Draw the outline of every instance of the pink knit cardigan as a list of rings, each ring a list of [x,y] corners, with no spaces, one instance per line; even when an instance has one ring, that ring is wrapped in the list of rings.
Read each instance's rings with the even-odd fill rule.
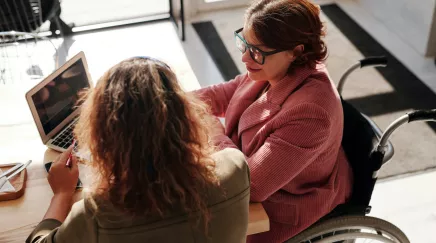
[[[231,147],[240,149],[246,155],[251,175],[251,201],[262,203],[270,219],[270,231],[249,236],[247,242],[268,242],[277,243],[285,241],[305,229],[350,197],[352,185],[352,173],[341,146],[343,127],[343,112],[339,96],[325,69],[324,65],[320,64],[315,69],[307,67],[297,68],[258,98],[258,96],[267,85],[267,81],[252,81],[247,74],[241,75],[230,81],[201,89],[195,92],[202,99],[211,105],[214,115],[225,118],[225,134],[215,137],[216,144],[221,148]]]

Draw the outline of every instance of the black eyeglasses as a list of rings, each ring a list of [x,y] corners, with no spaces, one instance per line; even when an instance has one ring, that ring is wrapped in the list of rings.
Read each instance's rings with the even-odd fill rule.
[[[263,65],[265,61],[265,57],[271,55],[284,51],[285,50],[277,50],[266,52],[261,50],[255,46],[254,46],[250,44],[240,35],[239,34],[243,29],[242,27],[234,32],[236,44],[237,48],[242,52],[240,53],[245,53],[248,48],[251,58],[257,63]]]

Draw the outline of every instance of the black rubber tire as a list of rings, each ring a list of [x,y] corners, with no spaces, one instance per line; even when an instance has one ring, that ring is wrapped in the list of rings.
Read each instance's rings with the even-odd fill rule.
[[[382,231],[387,233],[396,239],[399,243],[410,243],[407,237],[399,228],[392,224],[384,220],[378,218],[366,216],[344,216],[342,217],[334,218],[317,224],[302,232],[286,242],[287,243],[298,243],[305,242],[305,240],[314,238],[321,234],[326,234],[331,233],[333,229],[342,228],[350,228],[355,229],[356,227],[369,228]]]

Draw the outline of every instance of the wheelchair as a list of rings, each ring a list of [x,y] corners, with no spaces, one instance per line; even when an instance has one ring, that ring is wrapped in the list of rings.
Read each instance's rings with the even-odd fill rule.
[[[418,121],[436,121],[436,109],[430,110],[417,110],[402,116],[390,124],[384,133],[368,116],[361,113],[341,97],[344,114],[344,127],[342,145],[353,171],[354,179],[352,196],[347,203],[338,206],[330,213],[322,218],[317,223],[290,239],[285,243],[315,243],[342,242],[346,243],[357,242],[409,243],[407,236],[396,226],[382,219],[366,216],[371,211],[370,201],[377,177],[377,173],[383,165],[391,159],[394,153],[394,149],[389,139],[392,133],[403,124]],[[387,59],[383,57],[368,57],[351,66],[342,76],[337,87],[340,95],[346,79],[354,70],[365,67],[383,67],[387,65]]]

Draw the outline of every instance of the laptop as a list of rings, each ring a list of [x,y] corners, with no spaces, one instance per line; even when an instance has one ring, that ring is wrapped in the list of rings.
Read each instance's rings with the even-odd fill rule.
[[[80,52],[30,90],[26,94],[26,99],[43,143],[50,148],[63,153],[72,143],[73,137],[72,132],[77,121],[81,106],[78,102],[82,91],[93,87],[89,73],[85,56],[83,52]]]

